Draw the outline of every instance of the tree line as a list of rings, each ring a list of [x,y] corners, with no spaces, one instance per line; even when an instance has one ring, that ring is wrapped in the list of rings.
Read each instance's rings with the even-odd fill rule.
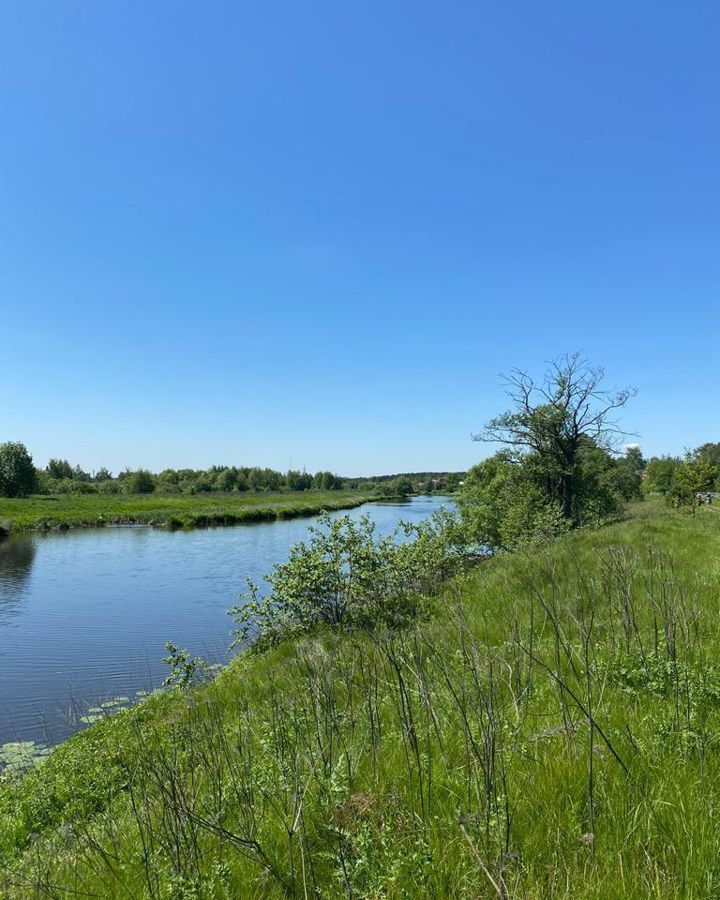
[[[350,487],[349,481],[329,471],[320,471],[314,474],[293,470],[283,473],[270,468],[225,466],[216,465],[206,469],[165,469],[156,474],[144,468],[133,469],[127,468],[114,475],[104,466],[91,474],[65,459],[52,458],[44,469],[36,468],[27,449],[21,443],[10,442],[0,445],[0,494],[9,497],[20,497],[35,493],[58,494],[69,493],[144,494],[156,492],[171,494],[191,494],[216,492],[338,490]]]
[[[463,473],[412,473],[371,477],[343,477],[327,470],[314,473],[291,469],[284,473],[267,467],[243,467],[214,465],[207,469],[164,469],[156,474],[145,468],[134,469],[126,468],[115,475],[104,467],[90,473],[62,458],[51,458],[44,469],[35,467],[31,454],[21,442],[0,443],[0,497],[24,497],[35,494],[188,494],[246,492],[283,492],[359,490],[375,493],[380,496],[405,496],[418,491],[453,491],[460,482]]]

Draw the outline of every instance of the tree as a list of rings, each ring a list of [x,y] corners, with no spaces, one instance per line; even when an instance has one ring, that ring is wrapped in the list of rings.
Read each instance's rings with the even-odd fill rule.
[[[696,453],[688,453],[683,463],[677,468],[671,489],[668,495],[668,499],[675,507],[696,506],[696,495],[713,490],[718,473],[716,468],[707,457],[700,456]]]
[[[605,370],[591,365],[577,353],[561,356],[552,362],[542,381],[537,381],[523,370],[515,369],[505,379],[513,408],[488,422],[482,432],[473,436],[474,440],[503,444],[519,455],[534,454],[543,471],[547,495],[559,504],[564,518],[572,520],[577,518],[576,500],[579,490],[578,478],[583,450],[588,440],[597,448],[611,450],[621,435],[626,434],[613,417],[614,412],[624,407],[635,392],[631,387],[620,391],[609,391],[602,388]]]
[[[720,442],[708,442],[698,447],[694,452],[696,456],[704,458],[720,472]]]
[[[535,478],[531,465],[521,465],[506,452],[502,451],[468,470],[459,498],[459,505],[463,524],[471,541],[493,551],[512,550],[524,545],[537,543],[554,538],[567,529],[568,524],[562,515],[559,503],[548,497],[541,480]]]
[[[340,490],[342,487],[342,479],[329,471],[320,471],[322,472],[317,472],[313,478],[313,487],[327,491],[332,490]]]
[[[720,489],[720,443],[706,443],[697,448],[692,455],[697,459],[704,461],[713,468],[716,473],[715,483],[709,489]]]
[[[32,457],[25,446],[18,442],[7,442],[0,445],[0,495],[7,497],[23,497],[30,494],[36,489],[38,481],[37,473],[32,461]]]
[[[636,445],[629,445],[624,455],[615,461],[610,481],[622,498],[627,501],[641,498],[641,488],[643,475],[646,465],[640,447]]]
[[[237,481],[237,470],[233,468],[224,468],[217,472],[215,479],[215,487],[218,491],[229,492],[235,488]]]
[[[123,492],[132,494],[139,493],[151,493],[155,491],[155,481],[152,474],[147,470],[139,469],[125,474],[123,482]]]
[[[71,479],[73,476],[73,469],[71,465],[67,460],[55,458],[49,460],[46,471],[52,478],[61,479]]]
[[[663,495],[668,495],[672,489],[677,469],[682,465],[682,461],[677,457],[664,456],[651,458],[647,463],[643,485],[644,491],[648,493],[657,492]]]
[[[302,491],[310,489],[313,485],[313,476],[303,471],[289,470],[285,477],[286,487],[291,491]]]

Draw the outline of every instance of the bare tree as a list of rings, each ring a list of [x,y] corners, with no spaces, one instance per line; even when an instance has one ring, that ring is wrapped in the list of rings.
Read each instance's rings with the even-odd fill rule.
[[[473,440],[501,444],[514,449],[520,454],[535,453],[542,466],[549,492],[560,503],[564,517],[572,517],[575,480],[581,451],[588,443],[609,451],[614,449],[621,436],[631,434],[622,429],[613,413],[622,408],[636,392],[634,388],[612,391],[601,388],[606,373],[602,368],[593,366],[576,352],[562,355],[550,363],[542,381],[537,381],[526,372],[515,368],[504,380],[514,407],[488,422],[482,432],[472,435]]]

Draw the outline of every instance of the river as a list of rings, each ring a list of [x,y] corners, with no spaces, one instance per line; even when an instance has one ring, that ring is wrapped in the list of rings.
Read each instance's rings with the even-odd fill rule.
[[[149,527],[122,527],[15,536],[0,542],[0,744],[22,740],[50,746],[81,728],[93,710],[128,704],[160,685],[168,670],[162,661],[166,640],[218,664],[228,662],[231,622],[227,614],[250,577],[258,582],[275,564],[285,560],[292,545],[303,538],[314,519],[302,518],[250,525],[175,532]],[[331,517],[368,515],[376,523],[378,535],[390,534],[401,521],[418,522],[452,500],[436,497],[417,497],[401,502],[370,503],[356,509],[333,513]]]

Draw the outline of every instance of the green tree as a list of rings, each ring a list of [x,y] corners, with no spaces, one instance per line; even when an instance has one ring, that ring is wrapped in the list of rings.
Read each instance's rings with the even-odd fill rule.
[[[694,507],[697,502],[697,495],[713,490],[718,474],[716,467],[706,457],[700,456],[695,453],[688,453],[683,463],[676,469],[672,487],[668,495],[669,502],[678,507]]]
[[[55,458],[50,459],[46,468],[46,472],[50,477],[58,479],[71,479],[73,476],[73,469],[71,465],[67,460]]]
[[[285,482],[289,491],[302,491],[310,489],[313,485],[314,478],[307,473],[293,470],[289,470],[285,477]]]
[[[459,473],[447,473],[444,478],[444,489],[450,492],[455,492],[460,486],[460,482],[463,480],[463,476]]]
[[[237,470],[232,468],[224,468],[219,471],[215,477],[215,487],[217,491],[229,492],[235,489],[237,482]]]
[[[648,461],[643,482],[643,490],[647,493],[656,492],[666,496],[671,492],[677,469],[682,465],[682,461],[676,457],[664,456],[662,457],[653,457]]]
[[[399,477],[392,482],[392,492],[397,496],[406,497],[413,493],[413,485],[411,480],[406,477]]]
[[[513,458],[511,454],[502,451],[469,470],[458,498],[462,521],[470,542],[484,546],[491,551],[512,550],[524,545],[538,543],[554,538],[568,529],[568,523],[562,514],[559,501],[549,496],[531,463]]]
[[[125,475],[123,482],[123,492],[133,494],[145,494],[154,492],[156,487],[153,475],[147,469],[140,469],[130,472]]]
[[[695,455],[708,461],[716,470],[720,471],[720,442],[709,442],[700,446],[694,451]]]
[[[607,480],[624,500],[628,501],[640,498],[643,476],[646,466],[640,447],[635,445],[631,445],[626,448],[625,454],[618,459],[612,461],[611,474]]]
[[[24,497],[32,493],[36,490],[38,482],[38,476],[30,454],[25,446],[18,442],[7,442],[0,445],[0,495],[7,497]]]
[[[579,481],[583,449],[587,441],[602,449],[610,449],[621,434],[627,434],[619,428],[614,413],[626,405],[635,390],[608,391],[603,388],[604,370],[590,365],[578,353],[558,357],[549,367],[542,380],[538,381],[525,372],[515,368],[505,380],[513,407],[487,423],[483,431],[473,436],[475,440],[502,444],[518,454],[535,454],[537,465],[542,468],[547,494],[561,508],[564,518],[578,522],[579,511],[576,499],[581,492]]]

